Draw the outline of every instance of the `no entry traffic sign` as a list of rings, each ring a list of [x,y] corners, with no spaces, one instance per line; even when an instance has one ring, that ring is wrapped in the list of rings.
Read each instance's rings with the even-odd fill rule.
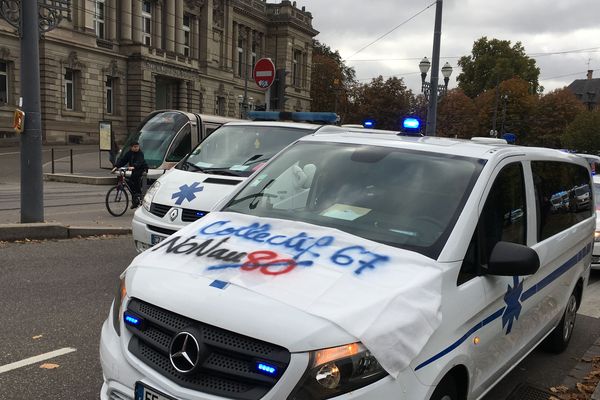
[[[253,74],[254,79],[259,88],[263,90],[267,90],[271,86],[274,81],[275,77],[275,66],[270,58],[260,58],[256,63],[254,67]]]

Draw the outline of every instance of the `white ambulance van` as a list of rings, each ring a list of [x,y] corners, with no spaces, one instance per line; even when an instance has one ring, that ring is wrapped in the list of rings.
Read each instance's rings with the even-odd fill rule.
[[[159,178],[148,190],[143,200],[142,205],[134,214],[132,226],[135,247],[140,252],[159,242],[182,227],[205,216],[216,203],[228,195],[271,157],[288,145],[301,137],[315,132],[323,126],[309,123],[240,121],[228,123],[213,133],[178,164]]]
[[[121,277],[112,309],[102,328],[100,351],[104,379],[100,399],[215,400],[219,399],[270,400],[340,399],[367,400],[469,400],[481,398],[541,342],[550,351],[561,352],[570,342],[578,309],[589,278],[595,220],[593,201],[579,208],[555,209],[551,201],[554,195],[577,187],[592,188],[589,167],[582,158],[555,150],[440,138],[351,132],[308,135],[293,143],[245,181],[207,215],[185,227],[134,259]]]

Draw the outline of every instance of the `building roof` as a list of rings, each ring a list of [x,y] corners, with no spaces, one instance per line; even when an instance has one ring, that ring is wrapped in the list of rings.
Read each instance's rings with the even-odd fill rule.
[[[568,87],[571,90],[577,95],[583,95],[589,93],[596,93],[600,94],[600,78],[596,78],[594,79],[578,79],[573,81]]]

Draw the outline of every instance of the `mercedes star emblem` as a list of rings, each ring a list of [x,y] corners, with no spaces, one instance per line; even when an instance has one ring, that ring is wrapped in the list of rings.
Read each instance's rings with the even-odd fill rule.
[[[193,371],[200,364],[200,346],[196,338],[190,333],[186,331],[182,331],[174,337],[171,343],[169,353],[170,362],[176,370],[182,373],[188,373]]]
[[[171,210],[169,214],[169,217],[172,223],[177,217],[178,215],[178,210],[179,209],[175,208]]]

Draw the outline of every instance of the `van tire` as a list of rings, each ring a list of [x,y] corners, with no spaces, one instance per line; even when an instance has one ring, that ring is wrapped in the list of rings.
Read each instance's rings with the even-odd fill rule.
[[[549,336],[545,339],[543,346],[545,350],[554,353],[560,353],[566,349],[570,341],[575,324],[577,308],[577,298],[574,291],[569,297],[566,308],[559,323]]]
[[[458,400],[458,390],[455,381],[452,376],[446,376],[440,382],[437,386],[432,395],[430,400]]]

